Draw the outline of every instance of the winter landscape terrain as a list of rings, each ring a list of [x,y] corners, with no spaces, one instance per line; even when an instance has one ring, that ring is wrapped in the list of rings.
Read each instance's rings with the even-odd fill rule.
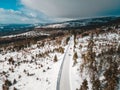
[[[0,40],[0,90],[120,90],[120,17],[103,17],[105,18],[85,19],[84,20],[68,21],[59,23],[47,24],[42,26],[38,25],[36,26],[32,25],[33,29],[23,32],[16,33],[13,35],[4,34],[6,35],[1,35]]]

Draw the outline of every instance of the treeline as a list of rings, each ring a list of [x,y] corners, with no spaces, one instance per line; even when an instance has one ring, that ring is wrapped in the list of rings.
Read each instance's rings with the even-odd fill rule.
[[[38,41],[43,40],[47,38],[52,39],[50,40],[55,40],[56,37],[65,35],[65,32],[62,32],[58,31],[60,32],[53,30],[55,31],[51,31],[53,32],[49,35],[45,35],[31,36],[24,36],[26,35],[22,36],[11,37],[1,38],[0,39],[0,53],[4,51],[10,51],[11,52],[18,51],[31,46],[32,45],[37,43]]]

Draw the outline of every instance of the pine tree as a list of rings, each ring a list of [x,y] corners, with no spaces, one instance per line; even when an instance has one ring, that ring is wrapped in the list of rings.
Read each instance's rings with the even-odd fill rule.
[[[88,83],[86,79],[85,79],[82,84],[80,90],[87,90],[88,88]]]
[[[56,54],[54,57],[54,62],[57,62],[58,60]]]
[[[75,52],[73,58],[74,62],[74,66],[77,62],[77,58],[78,58],[77,52]]]

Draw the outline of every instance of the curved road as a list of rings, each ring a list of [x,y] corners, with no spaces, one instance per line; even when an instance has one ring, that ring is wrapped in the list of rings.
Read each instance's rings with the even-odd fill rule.
[[[73,39],[73,35],[70,39],[69,45],[64,57],[63,62],[62,68],[60,69],[62,69],[60,73],[59,87],[58,90],[71,90],[70,86],[71,88],[70,81],[70,63],[73,57],[72,58],[73,50],[74,43]]]

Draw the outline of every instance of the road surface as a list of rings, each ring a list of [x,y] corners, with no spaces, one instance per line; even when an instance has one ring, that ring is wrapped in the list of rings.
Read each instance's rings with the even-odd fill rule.
[[[59,86],[59,90],[71,90],[70,86],[71,88],[70,83],[70,63],[73,57],[72,56],[73,52],[73,48],[74,44],[73,37],[71,37],[70,40],[67,51],[66,52],[63,60],[63,64],[61,72],[60,76],[61,74],[59,83],[60,85]]]

